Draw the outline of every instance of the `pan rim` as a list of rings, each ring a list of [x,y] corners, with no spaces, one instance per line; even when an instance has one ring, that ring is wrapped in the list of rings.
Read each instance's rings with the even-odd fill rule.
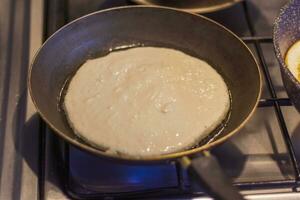
[[[123,6],[111,8],[94,12],[81,17],[65,25],[60,28],[49,37],[38,50],[35,54],[31,63],[29,67],[27,83],[29,89],[29,93],[37,112],[41,117],[53,131],[54,133],[58,135],[70,144],[101,157],[106,158],[115,159],[124,161],[135,162],[149,162],[154,161],[156,162],[166,160],[174,160],[180,157],[193,155],[208,150],[217,145],[222,143],[234,135],[247,123],[254,113],[257,107],[259,100],[261,96],[262,86],[262,78],[260,68],[258,63],[254,55],[246,44],[240,38],[227,28],[215,21],[204,16],[192,13],[182,10],[174,8],[159,6],[155,6],[135,5],[133,6]],[[39,108],[35,100],[32,89],[31,85],[32,75],[32,70],[36,60],[40,52],[47,43],[56,35],[66,27],[80,20],[96,14],[108,12],[113,10],[132,9],[136,8],[150,8],[170,10],[183,13],[204,19],[217,26],[223,29],[240,42],[243,46],[249,53],[253,60],[257,69],[258,74],[259,78],[259,86],[257,95],[255,103],[251,109],[250,113],[247,116],[236,128],[224,136],[213,142],[191,149],[161,155],[140,157],[129,156],[125,155],[111,154],[93,147],[87,144],[80,143],[76,140],[69,137],[62,131],[58,130],[47,118],[44,114]]]
[[[243,0],[231,0],[231,2],[228,2],[221,4],[209,7],[203,8],[182,8],[168,7],[166,8],[171,8],[183,10],[183,11],[195,13],[202,14],[210,13],[222,10],[228,8],[229,8],[235,5],[236,4],[241,2]],[[131,1],[140,5],[153,6],[159,6],[161,5],[155,4],[150,4],[152,3],[146,0],[131,0]],[[162,7],[164,7],[164,6],[160,6]]]

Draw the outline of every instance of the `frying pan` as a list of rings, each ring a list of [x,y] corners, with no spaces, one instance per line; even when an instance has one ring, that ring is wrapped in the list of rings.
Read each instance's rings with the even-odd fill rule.
[[[253,113],[258,103],[261,91],[261,78],[259,68],[252,53],[241,40],[226,28],[207,18],[178,10],[161,7],[137,6],[129,6],[110,9],[93,13],[78,19],[63,27],[50,37],[39,50],[30,68],[28,81],[30,93],[33,101],[39,114],[55,132],[69,143],[102,157],[130,163],[141,162],[149,163],[167,161],[179,161],[191,174],[193,178],[199,181],[208,194],[217,199],[242,199],[242,197],[223,174],[216,160],[207,150],[231,137],[244,125]],[[188,54],[205,60],[215,68],[223,77],[231,93],[232,99],[231,114],[223,131],[214,137],[211,141],[183,151],[156,156],[141,157],[137,158],[124,155],[113,154],[94,147],[77,138],[69,126],[63,113],[60,108],[62,90],[67,80],[86,60],[108,54],[111,49],[130,45],[159,46],[180,50]],[[197,153],[202,155],[192,157]]]

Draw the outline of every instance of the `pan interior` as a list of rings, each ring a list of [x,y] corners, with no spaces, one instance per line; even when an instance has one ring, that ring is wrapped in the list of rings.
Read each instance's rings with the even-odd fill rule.
[[[69,142],[88,151],[101,155],[108,156],[102,151],[90,146],[78,139],[69,126],[60,108],[59,103],[61,99],[62,89],[66,82],[86,60],[105,55],[115,48],[122,47],[143,45],[148,46],[156,46],[176,49],[206,61],[218,71],[226,82],[231,94],[232,99],[230,116],[222,132],[213,139],[218,141],[232,134],[248,117],[256,106],[260,91],[260,77],[257,65],[252,55],[242,42],[226,29],[203,17],[171,9],[152,7],[124,7],[101,12],[97,12],[77,20],[66,26],[51,37],[40,50],[33,63],[30,73],[29,81],[31,96],[39,112],[46,122],[61,136]],[[154,159],[170,158],[187,154],[192,152],[186,151],[179,154],[169,154],[164,157],[148,158]],[[193,151],[201,150],[202,144]]]
[[[186,150],[195,148],[214,142],[220,136],[230,120],[231,110],[232,99],[230,90],[228,90],[229,97],[230,103],[230,107],[225,117],[217,126],[214,130],[210,132],[207,136],[202,139],[198,141],[198,143],[191,147],[187,147],[182,150]],[[69,128],[72,129],[72,128],[67,118],[68,118],[63,105],[64,104],[65,96],[69,87],[69,85],[73,77],[77,71],[81,66],[82,65],[80,65],[75,72],[68,77],[67,78],[64,84],[60,93],[59,101],[57,106],[61,113],[63,117],[65,122],[68,123]],[[158,44],[155,46],[148,46],[144,44],[132,44],[130,45],[126,45],[118,47],[115,47],[110,49],[105,52],[98,52],[93,55],[91,55],[89,59],[93,59],[102,57],[112,52],[121,51],[134,48],[143,47],[161,47],[159,48],[165,47]],[[82,139],[80,135],[74,133],[77,138],[77,140],[81,142],[94,147],[102,151],[108,151],[108,149],[104,147],[90,143],[83,138]],[[125,155],[120,152],[115,152],[117,153],[121,156],[131,156],[129,155]]]

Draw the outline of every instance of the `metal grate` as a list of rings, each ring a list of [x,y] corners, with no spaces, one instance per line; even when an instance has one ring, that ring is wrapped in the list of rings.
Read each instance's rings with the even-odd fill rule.
[[[249,14],[249,11],[246,0],[241,2],[245,17],[250,33],[250,37],[243,37],[242,39],[245,43],[254,45],[258,58],[262,73],[266,81],[267,88],[270,94],[270,98],[264,98],[259,100],[259,107],[273,107],[285,142],[294,170],[294,179],[290,180],[253,182],[241,183],[236,183],[236,186],[240,187],[242,190],[258,188],[271,188],[279,186],[282,186],[295,189],[300,186],[300,171],[293,147],[281,108],[283,106],[291,106],[290,98],[278,98],[272,80],[261,45],[266,43],[272,44],[273,41],[271,37],[263,37],[257,36],[253,23]],[[178,187],[161,188],[153,190],[144,190],[135,192],[123,193],[115,193],[107,194],[93,193],[79,194],[72,190],[72,185],[70,185],[69,158],[69,145],[65,144],[64,147],[64,170],[63,174],[64,192],[70,197],[76,199],[98,199],[106,197],[112,197],[124,199],[128,199],[146,197],[166,197],[171,198],[172,196],[188,198],[203,195],[201,192],[195,192],[185,184],[181,167],[176,165],[178,183]],[[48,1],[47,7],[46,18],[47,23],[46,28],[46,37],[50,36],[53,32],[65,23],[67,18],[65,3],[58,3],[61,2],[58,0],[53,1]],[[43,172],[45,164],[43,156],[45,151],[43,150],[40,159],[40,182],[39,180],[41,198],[43,198]],[[42,136],[41,140],[43,141],[40,149],[45,149],[45,136]]]
[[[250,42],[254,44],[256,52],[257,52],[261,68],[267,84],[267,86],[271,96],[271,99],[261,99],[259,106],[274,106],[276,112],[276,116],[280,126],[281,132],[284,138],[285,143],[287,147],[295,172],[295,185],[300,179],[300,172],[296,157],[286,124],[280,106],[291,105],[290,102],[288,105],[288,99],[281,99],[277,98],[276,91],[275,91],[271,76],[261,47],[261,43],[272,43],[272,38],[262,38],[256,37],[256,32],[254,28],[253,23],[250,16],[246,1],[242,2],[246,20],[252,37],[250,39],[252,40],[244,40],[244,42]],[[266,104],[266,102],[272,102],[270,105]]]

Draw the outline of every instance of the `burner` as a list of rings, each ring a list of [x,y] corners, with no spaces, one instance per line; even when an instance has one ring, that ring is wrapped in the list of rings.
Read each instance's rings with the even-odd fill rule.
[[[70,185],[76,186],[83,191],[85,190],[96,193],[111,193],[134,192],[144,190],[151,190],[161,188],[172,188],[177,187],[178,183],[176,169],[175,165],[170,163],[151,165],[123,164],[117,161],[106,160],[79,150],[73,147],[67,148],[65,150],[67,157],[66,161],[68,162],[67,166],[69,170],[65,171],[70,175],[69,177]]]

